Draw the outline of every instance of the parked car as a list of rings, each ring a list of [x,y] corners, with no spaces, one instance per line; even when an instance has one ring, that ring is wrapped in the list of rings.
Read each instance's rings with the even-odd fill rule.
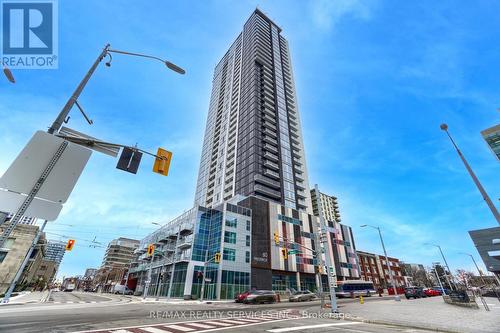
[[[441,295],[441,292],[439,290],[435,290],[431,288],[426,288],[423,290],[426,296],[430,297],[437,296]]]
[[[435,291],[439,292],[439,295],[445,294],[449,294],[449,289],[438,287],[432,287],[431,289],[435,290]]]
[[[414,298],[422,298],[427,297],[427,296],[424,291],[423,288],[419,287],[408,287],[406,288],[405,289],[405,296],[407,299]]]
[[[310,301],[316,299],[316,295],[308,290],[304,290],[306,291],[298,291],[294,293],[289,297],[289,301],[292,302],[297,302]]]
[[[276,294],[274,291],[264,290],[252,290],[254,291],[250,291],[248,295],[244,298],[243,302],[246,304],[252,303],[253,304],[271,303],[275,303],[278,299]]]
[[[246,291],[242,293],[236,295],[235,300],[235,302],[240,303],[242,303],[250,293],[250,291]]]

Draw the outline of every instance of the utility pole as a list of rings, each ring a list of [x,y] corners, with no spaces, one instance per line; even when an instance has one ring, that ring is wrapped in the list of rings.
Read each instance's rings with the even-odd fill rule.
[[[47,220],[45,220],[36,235],[32,242],[31,246],[23,261],[21,265],[17,271],[15,276],[11,283],[2,300],[3,303],[8,303],[9,300],[13,291],[25,268],[32,254],[47,223]]]
[[[500,215],[498,211],[495,206],[478,179],[471,168],[460,150],[449,133],[447,124],[441,124],[440,127],[443,131],[445,131],[452,143],[462,161],[471,177],[476,186],[480,192],[484,200],[488,206],[495,218],[498,224],[500,224]]]
[[[335,271],[335,267],[333,261],[330,255],[330,249],[328,239],[325,239],[324,243],[325,255],[327,271],[327,275],[329,283],[330,296],[331,300],[331,312],[334,313],[338,312],[335,287],[336,285],[336,275],[332,275]],[[327,231],[326,224],[321,206],[319,186],[315,183],[316,199],[316,204],[317,204],[320,221],[320,228],[322,235],[327,235]],[[319,255],[322,256],[321,245],[319,245]],[[332,278],[335,277],[335,280]]]

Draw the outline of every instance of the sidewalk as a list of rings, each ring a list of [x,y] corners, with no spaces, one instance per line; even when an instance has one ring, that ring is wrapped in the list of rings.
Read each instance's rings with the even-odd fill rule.
[[[9,302],[7,303],[0,303],[0,306],[9,305],[15,305],[31,303],[37,303],[45,301],[45,300],[48,296],[49,291],[38,292],[40,291],[36,292],[22,292],[18,295],[10,298]]]
[[[234,300],[219,300],[221,301],[213,300],[205,300],[201,302],[198,300],[185,300],[177,298],[171,298],[169,301],[168,299],[164,297],[160,297],[157,301],[155,297],[147,297],[146,299],[142,299],[142,297],[138,296],[132,296],[135,298],[140,298],[141,301],[147,303],[156,303],[175,304],[179,305],[200,304],[219,304],[234,303]]]
[[[466,308],[444,303],[442,297],[436,297],[411,300],[407,300],[403,298],[401,302],[391,301],[371,301],[364,304],[356,303],[346,303],[341,305],[339,309],[340,312],[354,316],[354,321],[360,321],[383,324],[393,324],[413,328],[418,328],[446,332],[469,333],[498,333],[500,330],[500,304],[496,298],[486,298],[489,307],[491,311],[486,311],[478,299],[479,310]]]

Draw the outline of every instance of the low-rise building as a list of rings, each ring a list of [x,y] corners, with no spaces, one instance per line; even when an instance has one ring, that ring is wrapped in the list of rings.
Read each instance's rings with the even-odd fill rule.
[[[4,243],[3,248],[0,248],[0,294],[4,293],[9,287],[28,252],[39,229],[38,226],[26,224],[19,224],[14,229],[5,243]],[[9,222],[6,222],[0,226],[0,233],[2,233]]]
[[[357,251],[357,255],[360,263],[361,275],[364,280],[373,282],[375,287],[384,289],[392,285],[390,280],[389,269],[391,269],[396,287],[401,287],[406,285],[405,280],[403,276],[399,259],[388,256],[389,264],[388,266],[386,262],[385,256],[375,254],[362,251]]]

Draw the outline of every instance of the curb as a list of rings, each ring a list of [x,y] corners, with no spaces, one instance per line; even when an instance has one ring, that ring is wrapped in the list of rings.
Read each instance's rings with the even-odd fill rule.
[[[358,318],[360,319],[354,318],[345,318],[344,320],[374,324],[385,325],[389,325],[407,328],[419,329],[435,331],[435,332],[452,333],[464,333],[463,331],[459,331],[439,328],[434,326],[428,325],[422,325],[406,324],[395,322],[386,321],[380,320],[374,320],[366,319]]]

